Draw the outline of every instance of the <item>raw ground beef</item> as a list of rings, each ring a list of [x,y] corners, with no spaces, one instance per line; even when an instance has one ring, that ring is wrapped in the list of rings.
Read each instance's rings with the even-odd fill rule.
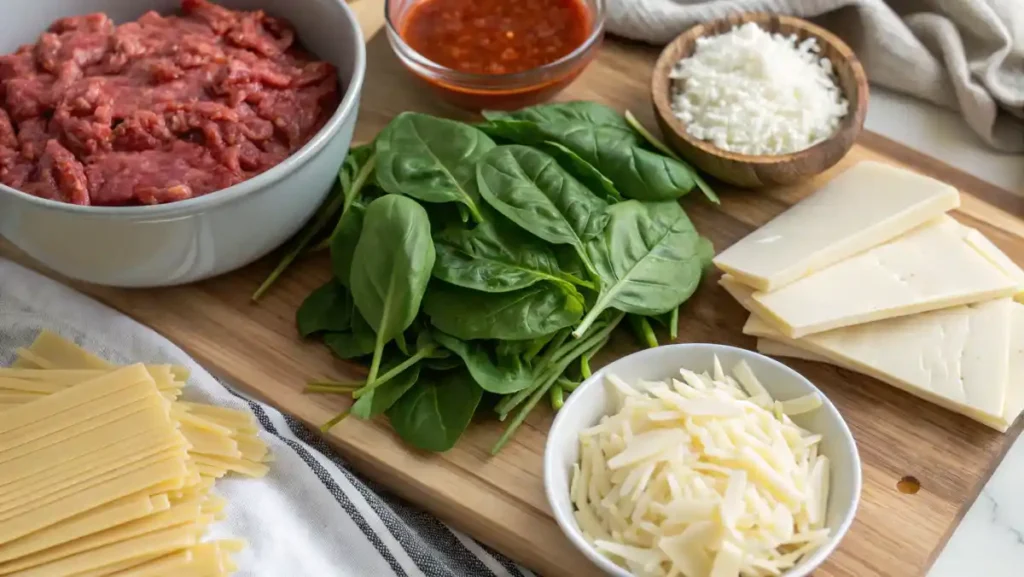
[[[75,204],[112,206],[158,204],[192,198],[231,186],[273,167],[305,144],[327,121],[341,101],[335,68],[328,63],[317,61],[296,44],[295,34],[288,22],[258,12],[234,12],[203,0],[183,0],[181,16],[162,16],[151,11],[135,21],[117,26],[104,14],[69,17],[54,22],[34,45],[25,45],[0,60],[0,182],[33,195]]]

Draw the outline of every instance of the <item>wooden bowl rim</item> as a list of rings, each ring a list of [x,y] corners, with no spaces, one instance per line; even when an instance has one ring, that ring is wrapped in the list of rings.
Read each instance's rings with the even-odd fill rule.
[[[658,90],[659,78],[667,79],[667,88],[671,89],[672,81],[667,76],[678,60],[681,47],[695,42],[698,38],[726,33],[726,25],[736,26],[749,22],[761,23],[776,19],[782,25],[798,29],[833,47],[839,52],[851,55],[843,60],[843,65],[850,67],[857,86],[867,86],[866,74],[861,63],[851,48],[839,38],[824,28],[801,18],[756,12],[737,14],[694,25],[672,40],[662,51],[654,67],[651,84],[652,98],[657,112],[679,137],[692,146],[712,156],[732,161],[755,165],[767,165],[788,163],[810,156],[816,155],[833,141],[849,130],[859,130],[868,102],[868,93],[858,94],[854,102],[844,91],[847,101],[852,105],[837,131],[828,138],[806,149],[782,155],[751,155],[737,153],[721,149],[706,141],[691,137],[682,123],[673,113],[670,102],[670,93]],[[837,69],[835,60],[832,68]],[[740,23],[734,22],[739,17]]]

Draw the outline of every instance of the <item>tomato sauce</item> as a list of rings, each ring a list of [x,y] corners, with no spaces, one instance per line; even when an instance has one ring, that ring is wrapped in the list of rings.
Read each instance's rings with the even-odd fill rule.
[[[414,5],[404,19],[400,34],[410,47],[431,61],[459,72],[494,75],[522,72],[554,62],[569,54],[585,42],[591,31],[591,17],[582,0],[425,0]]]

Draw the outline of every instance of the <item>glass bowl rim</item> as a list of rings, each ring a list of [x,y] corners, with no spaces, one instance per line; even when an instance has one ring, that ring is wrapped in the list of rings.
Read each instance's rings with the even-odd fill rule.
[[[385,23],[388,36],[400,56],[409,59],[413,65],[434,74],[447,83],[476,88],[489,88],[495,90],[506,90],[512,87],[533,86],[538,83],[536,77],[553,70],[558,70],[575,62],[594,48],[604,34],[605,22],[605,0],[572,0],[583,3],[592,19],[590,35],[571,52],[556,60],[524,71],[505,74],[483,74],[460,71],[437,63],[427,58],[408,44],[399,32],[398,28],[392,18],[391,7],[397,0],[385,0]]]

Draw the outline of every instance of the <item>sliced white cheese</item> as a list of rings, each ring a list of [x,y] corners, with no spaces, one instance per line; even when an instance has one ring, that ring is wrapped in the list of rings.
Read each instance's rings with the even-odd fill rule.
[[[829,364],[837,364],[822,356],[769,338],[758,338],[756,347],[758,352],[771,356],[795,358],[804,360]]]
[[[1009,360],[1009,379],[1004,404],[1004,417],[1008,423],[1012,424],[1024,410],[1024,304],[1015,303],[1011,323],[1011,334]]]
[[[949,217],[940,218],[889,243],[876,247],[772,292],[752,292],[748,302],[752,310],[787,337],[796,338],[840,328],[945,308],[976,303],[1015,295],[1019,285],[964,240],[961,225]]]
[[[1016,304],[1008,297],[974,305],[955,307],[927,313],[850,327],[797,339],[786,338],[754,314],[743,328],[745,334],[772,339],[819,355],[834,363],[868,375],[951,410],[965,415],[1004,432],[1010,424],[1003,411],[1008,386],[1011,339],[1011,321]]]
[[[852,166],[823,187],[718,255],[713,262],[717,267],[757,290],[768,291],[780,288],[802,277],[892,239],[960,205],[959,193],[955,188],[933,179],[902,169],[872,161],[865,161]]]
[[[966,226],[962,226],[965,241],[1017,283],[1018,289],[1016,296],[1016,301],[1024,303],[1024,270],[1019,266],[978,230]]]
[[[1024,410],[1024,304],[1017,302],[1013,307],[1009,360],[1008,381],[1005,395],[1003,415],[1007,424],[1012,424]],[[857,369],[850,367],[794,345],[787,344],[768,338],[757,338],[757,350],[762,354],[779,357],[787,357],[830,364],[857,372]]]

